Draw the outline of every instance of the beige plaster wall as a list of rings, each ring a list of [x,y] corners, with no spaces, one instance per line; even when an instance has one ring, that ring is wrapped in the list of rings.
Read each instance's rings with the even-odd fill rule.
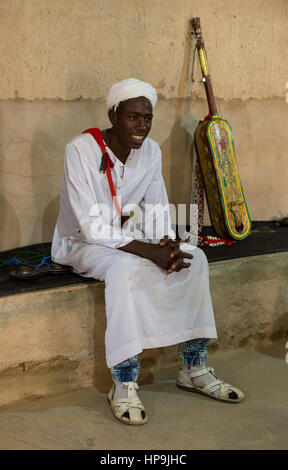
[[[177,98],[185,93],[179,88],[187,56],[189,41],[187,20],[193,16],[200,16],[218,97],[226,99],[264,98],[274,96],[283,96],[288,75],[287,48],[287,0],[168,0],[61,0],[2,0],[0,7],[1,29],[0,40],[1,73],[0,98],[14,98],[18,96],[29,100],[51,98],[67,100],[82,98],[103,99],[108,88],[117,80],[131,76],[138,76],[153,83],[165,98]]]
[[[215,90],[221,115],[229,120],[234,132],[238,164],[243,187],[252,219],[265,219],[287,215],[288,199],[286,188],[288,171],[287,146],[287,105],[285,100],[286,84],[288,80],[287,37],[288,0],[205,0],[148,0],[144,3],[136,0],[1,0],[0,5],[0,245],[0,250],[51,239],[57,213],[65,144],[84,129],[93,126],[105,127],[108,123],[104,103],[105,94],[113,82],[131,76],[149,81],[157,88],[160,100],[157,107],[151,136],[160,143],[163,153],[163,171],[170,199],[174,203],[189,203],[191,184],[191,147],[193,143],[193,133],[199,119],[208,114],[202,83],[191,83],[189,61],[191,54],[191,42],[188,32],[188,21],[191,16],[200,16]],[[200,79],[200,69],[196,59],[194,75]]]

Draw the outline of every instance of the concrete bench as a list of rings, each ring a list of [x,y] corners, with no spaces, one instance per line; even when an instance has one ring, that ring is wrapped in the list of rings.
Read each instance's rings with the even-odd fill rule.
[[[28,398],[52,395],[73,389],[94,385],[99,391],[106,392],[111,384],[111,375],[105,364],[104,345],[105,324],[104,282],[86,283],[81,284],[0,297],[0,342],[1,346],[0,369],[0,406]],[[210,285],[219,339],[209,347],[212,353],[214,349],[223,348],[255,347],[259,342],[269,340],[286,334],[288,330],[288,252],[278,253],[210,263]],[[142,368],[139,382],[146,383],[153,380],[153,372],[158,369],[178,364],[177,346],[147,350],[141,356]]]

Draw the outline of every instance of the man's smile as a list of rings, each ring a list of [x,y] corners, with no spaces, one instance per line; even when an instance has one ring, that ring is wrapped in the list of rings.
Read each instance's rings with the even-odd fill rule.
[[[143,135],[137,134],[133,134],[131,135],[130,136],[130,141],[132,145],[138,148],[140,148],[142,145],[144,141],[148,134]]]

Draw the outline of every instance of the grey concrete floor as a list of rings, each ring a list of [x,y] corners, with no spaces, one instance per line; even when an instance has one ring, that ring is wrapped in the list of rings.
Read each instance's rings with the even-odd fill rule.
[[[236,405],[227,404],[177,389],[175,385],[176,368],[166,369],[156,373],[152,384],[141,385],[139,395],[146,408],[149,419],[148,424],[137,427],[124,425],[114,419],[105,395],[92,387],[66,393],[56,396],[5,407],[0,410],[0,449],[16,449],[80,450],[89,449],[108,450],[117,449],[121,450],[138,449],[150,450],[171,449],[179,450],[190,449],[288,449],[288,365],[285,361],[285,342],[281,341],[276,345],[268,346],[260,351],[248,350],[240,350],[229,352],[217,352],[210,354],[208,363],[214,367],[218,375],[242,389],[246,395],[245,401]]]

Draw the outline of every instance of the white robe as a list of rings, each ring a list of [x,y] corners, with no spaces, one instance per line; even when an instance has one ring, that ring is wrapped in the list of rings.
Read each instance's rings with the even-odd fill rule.
[[[166,234],[175,239],[169,216],[167,225],[167,211],[161,211],[156,215],[147,218],[143,233],[139,232],[130,219],[125,225],[125,229],[121,230],[119,214],[115,211],[106,174],[100,173],[101,153],[99,146],[90,134],[83,134],[72,140],[66,147],[64,173],[60,203],[60,210],[54,234],[52,246],[52,258],[59,263],[73,266],[75,272],[85,277],[91,277],[105,282],[105,297],[107,324],[105,339],[107,365],[110,368],[147,348],[161,347],[179,343],[195,338],[217,338],[213,309],[209,289],[209,271],[207,259],[202,250],[186,243],[181,246],[182,251],[189,251],[194,255],[190,267],[168,275],[159,267],[149,260],[116,249],[129,243],[136,238],[144,235],[144,241],[149,241],[153,235],[152,219],[160,219],[163,223],[157,231],[157,240]],[[159,204],[163,207],[169,204],[161,169],[161,152],[159,144],[147,137],[140,149],[132,149],[125,165],[107,148],[110,157],[114,164],[111,172],[117,195],[121,197],[121,205],[124,213],[138,207],[143,215],[145,204]],[[113,222],[113,237],[110,236]]]

